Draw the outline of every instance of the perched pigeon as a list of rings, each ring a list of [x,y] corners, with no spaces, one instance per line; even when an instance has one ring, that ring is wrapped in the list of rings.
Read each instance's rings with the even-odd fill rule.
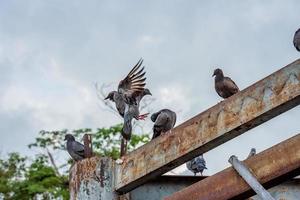
[[[186,163],[186,165],[187,169],[188,169],[194,173],[194,175],[195,175],[200,172],[202,177],[202,174],[204,170],[204,169],[208,169],[206,167],[206,163],[203,157],[203,155],[201,155],[199,156],[195,158],[194,158]]]
[[[163,109],[159,111],[153,114],[152,113],[151,119],[154,123],[155,121],[153,128],[153,135],[152,139],[153,139],[161,135],[162,132],[166,132],[173,128],[176,122],[176,113],[168,109]]]
[[[130,140],[132,130],[132,126],[131,122],[134,117],[137,120],[143,120],[147,117],[148,113],[140,115],[139,110],[139,106],[140,102],[145,95],[152,95],[148,88],[144,88],[146,79],[144,76],[146,72],[144,72],[144,67],[140,68],[142,64],[143,60],[141,58],[136,65],[132,69],[124,79],[120,81],[118,87],[118,91],[114,91],[110,92],[106,98],[114,102],[119,113],[124,119],[124,123],[122,131],[122,135],[126,140]]]
[[[293,43],[296,49],[300,52],[300,27],[295,33],[293,41]]]
[[[72,158],[76,161],[77,161],[81,160],[85,158],[84,155],[84,145],[76,141],[75,140],[74,136],[70,134],[66,134],[65,136],[65,140],[67,140],[67,142],[66,147],[68,152]]]
[[[251,150],[248,156],[247,155],[247,159],[255,155],[256,153],[256,149],[255,148],[251,148]]]
[[[219,96],[223,98],[227,98],[233,95],[238,92],[239,92],[239,88],[238,87],[232,79],[228,77],[224,77],[223,72],[221,69],[215,69],[213,75],[214,77],[215,75],[215,89]]]

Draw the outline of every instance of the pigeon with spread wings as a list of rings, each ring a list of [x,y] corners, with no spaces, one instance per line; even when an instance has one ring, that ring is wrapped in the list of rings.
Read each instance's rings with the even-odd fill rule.
[[[223,98],[227,98],[233,95],[238,92],[239,92],[239,88],[238,87],[233,80],[229,77],[224,77],[223,72],[221,69],[215,69],[213,75],[214,77],[215,75],[215,89],[219,96]]]
[[[122,135],[126,140],[130,140],[131,136],[132,128],[132,119],[140,120],[144,120],[148,115],[148,113],[140,115],[139,110],[139,106],[140,102],[145,95],[151,95],[150,89],[145,88],[146,83],[145,82],[146,78],[144,77],[146,72],[144,72],[144,67],[141,68],[143,61],[141,58],[136,65],[135,65],[124,79],[120,81],[118,87],[118,91],[111,91],[105,99],[109,99],[114,102],[119,113],[124,119],[124,124],[122,130]]]

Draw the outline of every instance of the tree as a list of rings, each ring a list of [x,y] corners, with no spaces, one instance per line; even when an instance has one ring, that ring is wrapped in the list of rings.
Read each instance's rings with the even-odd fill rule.
[[[39,136],[36,138],[34,143],[28,145],[29,148],[37,148],[41,150],[42,154],[37,154],[34,158],[24,157],[17,153],[13,153],[9,154],[7,159],[0,159],[0,199],[9,200],[15,200],[20,199],[24,200],[35,199],[69,199],[68,182],[68,172],[72,162],[71,158],[63,163],[57,163],[53,155],[56,155],[65,150],[64,134],[71,133],[77,138],[81,138],[85,134],[92,134],[93,138],[93,147],[96,154],[100,156],[109,156],[116,160],[119,156],[120,134],[122,127],[122,123],[108,128],[99,128],[95,130],[89,129],[88,128],[75,130],[69,132],[67,129],[59,131],[47,131],[43,130],[39,132]],[[147,134],[137,135],[133,134],[128,149],[132,150],[149,141],[149,135]]]

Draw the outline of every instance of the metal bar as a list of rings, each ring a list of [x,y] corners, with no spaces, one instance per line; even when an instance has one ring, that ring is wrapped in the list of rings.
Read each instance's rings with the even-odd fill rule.
[[[283,182],[290,178],[300,174],[300,134],[297,135],[266,150],[245,160],[244,163],[250,170],[261,184],[262,184],[267,188]],[[240,177],[232,167],[230,167],[216,174],[190,186],[164,199],[167,200],[212,200],[235,199],[245,199],[253,195],[251,188],[242,177]]]
[[[243,133],[252,128],[257,126],[274,117],[300,104],[300,59],[294,62],[249,87],[227,99],[169,131],[169,133],[159,137],[122,157],[123,162],[117,166],[116,175],[116,191],[122,193],[127,192],[146,182],[152,178],[163,174],[195,157],[208,151]]]
[[[275,200],[270,194],[257,180],[254,176],[243,163],[239,161],[237,157],[233,155],[233,156],[230,157],[229,162],[231,163],[233,167],[238,173],[248,184],[257,194],[261,199],[266,200]]]
[[[93,156],[92,145],[92,138],[91,134],[86,134],[83,136],[84,144],[84,150],[85,158],[89,158]]]

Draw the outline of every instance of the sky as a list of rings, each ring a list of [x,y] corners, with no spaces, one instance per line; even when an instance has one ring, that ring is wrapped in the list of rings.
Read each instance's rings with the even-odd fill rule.
[[[2,156],[11,151],[19,151],[26,155],[32,155],[34,151],[27,148],[27,144],[32,143],[40,130],[52,130],[106,127],[122,122],[120,118],[105,109],[97,96],[94,83],[111,85],[106,91],[117,88],[118,83],[142,56],[147,73],[147,85],[156,100],[149,106],[152,112],[166,107],[173,110],[178,114],[177,125],[216,104],[221,100],[214,90],[213,70],[218,67],[223,69],[225,75],[230,76],[243,89],[299,58],[300,54],[293,47],[292,40],[294,33],[300,26],[300,0],[274,1],[247,0],[243,1],[185,1],[181,0],[169,1],[79,1],[3,0],[0,4],[0,151]],[[300,132],[299,120],[300,110],[299,106],[287,112],[205,154],[208,170],[203,174],[210,175],[228,166],[228,158],[234,154],[243,160],[253,146],[258,152],[262,151]],[[151,132],[151,122],[141,122],[145,132]],[[185,166],[180,166],[174,173],[187,173]]]

